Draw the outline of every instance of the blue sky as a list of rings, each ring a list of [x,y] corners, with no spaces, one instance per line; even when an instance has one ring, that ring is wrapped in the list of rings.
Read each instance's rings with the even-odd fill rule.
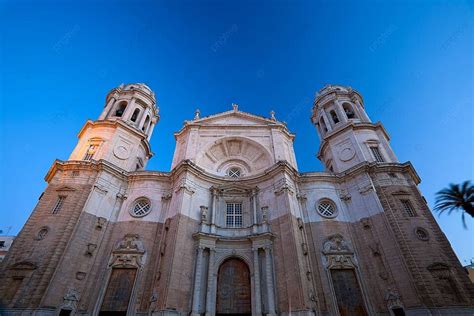
[[[300,171],[319,171],[323,168],[315,156],[320,143],[309,118],[314,93],[328,83],[350,85],[363,95],[367,111],[372,121],[382,121],[392,138],[391,144],[400,161],[411,161],[422,178],[421,190],[432,207],[435,192],[451,183],[473,178],[473,2],[467,1],[344,1],[284,1],[186,2],[30,1],[3,1],[0,5],[0,163],[2,177],[0,183],[0,227],[12,226],[10,233],[16,234],[28,218],[46,184],[43,178],[55,158],[66,160],[77,142],[77,133],[87,118],[95,119],[99,116],[107,91],[123,82],[145,82],[155,91],[161,111],[161,120],[155,129],[151,144],[155,155],[146,169],[169,171],[175,143],[173,132],[179,130],[184,120],[193,118],[195,108],[200,108],[203,116],[229,110],[232,102],[238,103],[241,110],[267,116],[270,110],[275,110],[278,119],[287,121],[290,130],[296,133],[295,148]],[[474,256],[474,220],[468,219],[469,230],[463,230],[459,214],[436,218],[463,263]]]

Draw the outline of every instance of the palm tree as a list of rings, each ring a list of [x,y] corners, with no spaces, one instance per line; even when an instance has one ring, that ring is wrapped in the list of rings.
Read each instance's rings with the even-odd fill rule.
[[[434,210],[435,212],[439,212],[440,215],[447,210],[449,214],[455,210],[462,210],[462,219],[464,228],[466,228],[465,217],[465,213],[469,214],[472,217],[474,217],[474,187],[469,181],[465,181],[461,184],[450,184],[448,189],[446,188],[436,193],[436,200]]]

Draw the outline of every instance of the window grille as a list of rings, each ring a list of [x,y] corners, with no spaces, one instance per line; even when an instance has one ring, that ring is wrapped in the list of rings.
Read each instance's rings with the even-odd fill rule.
[[[61,209],[63,204],[66,197],[64,196],[59,196],[54,207],[52,211],[53,214],[57,214]]]
[[[242,212],[242,203],[227,203],[226,208],[226,227],[231,228],[238,228],[242,227],[243,223]]]
[[[132,216],[137,217],[142,217],[150,213],[151,209],[151,205],[149,200],[145,198],[141,198],[136,201],[133,206],[130,212]]]
[[[383,156],[381,154],[379,148],[374,146],[375,147],[370,147],[371,150],[374,157],[377,162],[384,162]]]
[[[97,147],[97,145],[90,145],[85,155],[83,160],[90,161],[94,155],[96,151]]]
[[[411,203],[409,200],[401,200],[401,202],[403,206],[403,208],[407,216],[411,217],[415,217],[416,215]]]
[[[228,174],[230,177],[235,178],[239,178],[241,176],[241,172],[239,168],[234,167],[230,169],[229,168]]]
[[[328,201],[324,201],[318,204],[317,210],[320,215],[327,218],[332,218],[336,216],[337,215],[335,206],[330,202]]]

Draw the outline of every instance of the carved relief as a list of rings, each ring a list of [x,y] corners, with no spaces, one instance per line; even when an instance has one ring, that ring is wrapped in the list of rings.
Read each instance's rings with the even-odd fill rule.
[[[137,234],[127,234],[117,245],[112,254],[109,266],[118,267],[135,267],[139,268],[143,266],[143,259],[145,252],[144,247],[142,242]]]
[[[106,222],[107,221],[106,218],[102,217],[98,217],[97,219],[96,228],[100,230],[101,229],[102,229]]]
[[[73,288],[69,288],[63,298],[63,302],[60,307],[60,309],[71,310],[75,310],[77,306],[77,302],[80,300],[80,296],[79,292],[75,289]]]
[[[89,243],[87,245],[86,253],[84,253],[88,256],[92,256],[97,247],[97,244]]]
[[[121,160],[125,160],[129,158],[130,156],[130,152],[129,145],[124,142],[120,142],[120,143],[116,145],[113,151],[114,155],[119,159]]]
[[[329,237],[323,245],[323,253],[326,257],[326,267],[329,269],[338,269],[353,268],[356,266],[354,262],[353,253],[351,248],[348,243],[344,240],[343,236],[339,234],[336,234]]]

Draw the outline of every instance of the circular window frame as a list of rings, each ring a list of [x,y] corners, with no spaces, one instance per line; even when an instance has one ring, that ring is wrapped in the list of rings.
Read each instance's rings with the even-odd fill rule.
[[[430,237],[429,233],[425,228],[421,227],[416,227],[413,232],[417,239],[421,240],[422,241],[429,241]],[[424,233],[426,237],[420,237],[418,233],[419,231]]]
[[[47,226],[42,226],[38,231],[34,239],[38,241],[43,240],[46,238],[50,231],[50,228]]]
[[[234,166],[231,166],[227,171],[227,176],[234,179],[238,179],[242,177],[242,169],[238,167]],[[231,171],[238,172],[238,175],[236,176],[231,175]]]
[[[132,205],[129,209],[129,213],[132,217],[137,218],[141,218],[146,216],[150,214],[152,210],[152,204],[150,200],[146,197],[140,197],[136,199],[135,199]],[[143,201],[147,203],[149,206],[146,212],[142,214],[137,214],[135,213],[135,209],[140,202],[144,202]]]
[[[316,211],[318,214],[320,216],[327,219],[332,219],[337,217],[339,213],[338,209],[336,205],[332,200],[328,199],[322,199],[318,201],[315,206]],[[329,215],[323,214],[321,210],[320,212],[320,206],[323,204],[327,204],[331,206],[333,210],[333,214]]]

